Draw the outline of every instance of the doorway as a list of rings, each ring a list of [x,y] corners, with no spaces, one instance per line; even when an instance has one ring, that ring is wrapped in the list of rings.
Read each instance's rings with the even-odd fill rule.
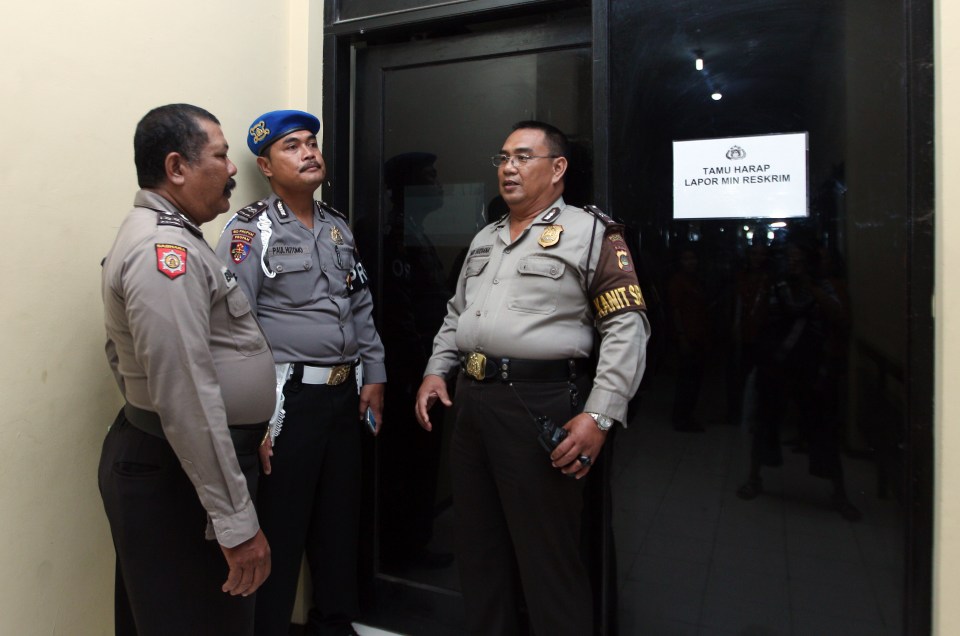
[[[530,119],[550,120],[567,132],[582,159],[569,189],[585,198],[590,190],[592,120],[590,22],[584,10],[563,19],[477,32],[419,41],[356,48],[356,74],[352,198],[354,232],[371,277],[378,329],[387,351],[387,388],[383,430],[371,452],[374,551],[368,559],[374,573],[377,622],[406,633],[459,633],[459,583],[452,551],[452,506],[448,475],[447,448],[450,432],[442,406],[432,415],[433,433],[422,431],[413,417],[414,398],[469,244],[477,230],[507,212],[498,194],[497,171],[490,161],[515,122]]]
[[[648,351],[648,371],[627,430],[616,437],[612,472],[619,634],[929,634],[932,521],[932,239],[931,74],[929,2],[786,0],[610,0],[571,10],[568,3],[467,0],[459,3],[406,2],[429,9],[370,19],[381,31],[342,24],[324,53],[333,78],[325,124],[335,126],[324,152],[341,175],[332,196],[339,207],[351,210],[365,263],[373,273],[379,325],[391,367],[384,436],[369,448],[367,571],[372,575],[370,622],[411,634],[459,634],[460,613],[455,562],[450,562],[450,506],[443,428],[428,436],[412,421],[412,399],[463,250],[478,227],[498,214],[494,168],[487,163],[513,122],[532,117],[553,122],[575,139],[579,151],[572,203],[595,202],[628,224],[629,238],[640,244],[639,271],[655,332]],[[806,133],[809,214],[800,219],[673,218],[673,142]],[[805,280],[807,314],[791,317],[781,289]],[[809,282],[840,311],[829,316],[813,304]],[[761,446],[765,451],[755,481],[750,461]],[[482,19],[470,13],[473,6],[491,10]],[[683,340],[698,330],[698,347]]]

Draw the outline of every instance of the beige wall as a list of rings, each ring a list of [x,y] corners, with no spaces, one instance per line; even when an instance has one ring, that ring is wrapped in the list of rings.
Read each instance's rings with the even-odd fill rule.
[[[260,196],[264,187],[245,144],[244,130],[253,117],[265,110],[290,106],[320,111],[322,0],[195,0],[6,3],[0,27],[0,114],[0,182],[5,270],[0,292],[0,328],[4,350],[0,360],[0,566],[0,634],[111,634],[113,551],[95,480],[100,443],[121,399],[105,364],[98,267],[136,190],[131,137],[137,120],[154,105],[182,101],[204,106],[220,118],[240,171],[234,204]],[[226,218],[207,230],[213,240]]]
[[[936,169],[936,296],[934,308],[936,318],[935,419],[936,460],[935,479],[934,596],[934,633],[945,635],[960,633],[960,605],[956,601],[960,596],[960,431],[957,427],[960,420],[960,287],[960,159],[960,28],[960,4],[952,0],[935,1]]]

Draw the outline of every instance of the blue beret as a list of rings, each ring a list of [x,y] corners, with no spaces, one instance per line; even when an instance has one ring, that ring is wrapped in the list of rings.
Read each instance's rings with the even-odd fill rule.
[[[315,135],[319,132],[321,125],[319,119],[308,113],[296,110],[278,110],[266,113],[255,119],[248,130],[247,141],[248,146],[255,156],[260,156],[269,145],[290,133],[301,130],[307,130]]]

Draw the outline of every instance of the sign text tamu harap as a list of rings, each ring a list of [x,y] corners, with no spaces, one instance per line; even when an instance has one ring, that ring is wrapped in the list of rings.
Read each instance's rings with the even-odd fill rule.
[[[730,138],[724,138],[673,142],[673,171],[674,219],[745,218],[781,218],[804,217],[808,214],[807,161],[808,133],[792,133]]]

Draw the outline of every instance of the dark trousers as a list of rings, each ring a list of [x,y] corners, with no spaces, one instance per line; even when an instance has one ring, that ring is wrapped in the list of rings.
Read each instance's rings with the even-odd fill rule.
[[[537,415],[546,415],[561,426],[574,414],[567,382],[515,383],[516,392],[509,386],[498,382],[479,383],[461,376],[456,391],[456,420],[451,449],[451,472],[457,535],[456,550],[466,611],[467,631],[471,634],[506,636],[524,633],[520,617],[520,603],[525,599],[532,631],[538,636],[580,636],[593,634],[591,584],[581,556],[581,513],[583,505],[583,481],[567,477],[551,466],[545,450],[538,444],[536,426],[524,406]]]
[[[205,540],[207,515],[169,443],[135,428],[120,413],[104,440],[99,468],[99,486],[117,554],[117,573],[115,607],[116,634],[124,636],[224,636],[249,635],[253,633],[254,597],[230,596],[220,590],[228,575],[228,568],[218,542]],[[258,460],[255,441],[245,449],[238,448],[238,459],[253,497],[256,488]]]
[[[358,398],[356,384],[349,380],[339,386],[313,385],[288,385],[285,394],[285,419],[275,443],[271,475],[261,475],[258,503],[259,520],[272,549],[272,574],[257,593],[256,614],[256,635],[261,636],[284,636],[288,634],[303,554],[307,557],[313,588],[313,606],[309,612],[307,634],[332,633],[358,615],[357,549],[359,528],[362,424],[358,418]]]

